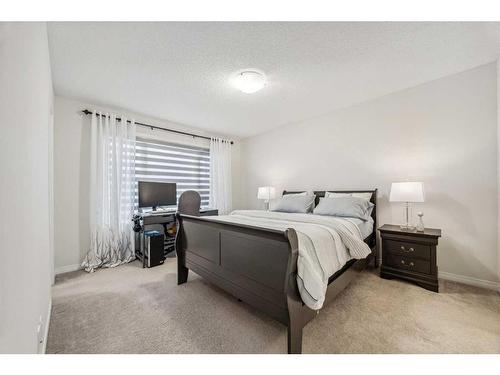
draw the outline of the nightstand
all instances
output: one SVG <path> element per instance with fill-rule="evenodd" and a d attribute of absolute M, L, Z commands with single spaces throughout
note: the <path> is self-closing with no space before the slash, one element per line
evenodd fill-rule
<path fill-rule="evenodd" d="M 380 276 L 386 279 L 398 278 L 413 282 L 428 290 L 438 292 L 438 268 L 436 262 L 436 255 L 438 240 L 441 235 L 441 230 L 437 229 L 425 228 L 424 232 L 418 232 L 415 230 L 403 230 L 397 225 L 389 225 L 385 224 L 379 229 L 382 241 L 382 262 Z"/>

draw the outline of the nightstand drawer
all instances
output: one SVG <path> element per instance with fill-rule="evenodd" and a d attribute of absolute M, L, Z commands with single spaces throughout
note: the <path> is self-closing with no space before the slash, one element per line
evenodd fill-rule
<path fill-rule="evenodd" d="M 401 256 L 396 255 L 391 253 L 392 254 L 386 254 L 385 258 L 387 265 L 394 268 L 416 272 L 430 274 L 431 272 L 431 266 L 429 261 L 424 260 L 416 258 Z"/>
<path fill-rule="evenodd" d="M 424 259 L 429 261 L 430 259 L 431 251 L 430 246 L 415 243 L 407 242 L 403 242 L 392 240 L 385 240 L 383 250 L 387 251 L 393 254 L 398 255 L 405 256 L 413 258 L 419 258 Z"/>

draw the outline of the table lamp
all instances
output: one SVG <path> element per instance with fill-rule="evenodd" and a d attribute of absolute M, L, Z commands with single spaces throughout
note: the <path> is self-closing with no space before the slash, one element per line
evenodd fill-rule
<path fill-rule="evenodd" d="M 267 186 L 263 187 L 259 187 L 258 189 L 258 193 L 257 198 L 260 200 L 264 200 L 266 204 L 266 209 L 268 212 L 269 208 L 269 204 L 270 200 L 275 198 L 275 188 L 271 186 Z"/>
<path fill-rule="evenodd" d="M 404 202 L 405 204 L 404 219 L 405 217 L 405 224 L 401 225 L 401 229 L 413 230 L 411 210 L 411 203 L 419 203 L 425 201 L 424 196 L 423 182 L 396 182 L 391 184 L 391 188 L 389 200 L 391 202 Z"/>

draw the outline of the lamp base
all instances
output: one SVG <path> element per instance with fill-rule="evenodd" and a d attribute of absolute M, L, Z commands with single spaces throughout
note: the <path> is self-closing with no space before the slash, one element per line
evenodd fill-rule
<path fill-rule="evenodd" d="M 415 230 L 415 226 L 403 224 L 399 226 L 401 227 L 400 228 L 405 231 L 413 231 Z"/>
<path fill-rule="evenodd" d="M 403 230 L 408 231 L 412 231 L 416 228 L 415 227 L 412 223 L 412 207 L 410 202 L 406 202 L 404 208 L 404 224 L 401 224 L 400 227 Z"/>

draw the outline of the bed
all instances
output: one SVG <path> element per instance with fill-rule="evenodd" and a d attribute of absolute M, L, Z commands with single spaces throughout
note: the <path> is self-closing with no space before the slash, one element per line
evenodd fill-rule
<path fill-rule="evenodd" d="M 313 223 L 299 223 L 301 230 L 296 230 L 297 226 L 292 224 L 288 228 L 281 220 L 278 225 L 261 224 L 260 219 L 242 220 L 235 222 L 232 218 L 222 217 L 201 217 L 178 214 L 178 229 L 176 243 L 178 278 L 179 285 L 187 282 L 189 269 L 208 280 L 244 302 L 254 307 L 287 326 L 287 345 L 289 354 L 298 354 L 302 352 L 302 328 L 319 313 L 317 306 L 310 307 L 310 302 L 304 299 L 304 286 L 300 281 L 298 269 L 299 247 L 299 239 L 302 229 L 309 225 L 314 230 L 325 225 L 321 221 L 318 226 Z M 324 306 L 343 290 L 357 274 L 363 270 L 370 262 L 377 266 L 376 213 L 377 190 L 348 191 L 328 190 L 335 193 L 371 193 L 371 201 L 374 205 L 371 214 L 371 229 L 359 227 L 365 247 L 369 249 L 368 256 L 349 259 L 337 270 L 326 278 L 324 298 L 320 306 Z M 325 196 L 325 191 L 314 191 L 315 203 Z M 284 190 L 283 195 L 301 193 Z M 250 212 L 243 215 L 255 215 Z M 256 215 L 262 218 L 264 213 Z M 319 215 L 306 214 L 314 217 Z"/>

